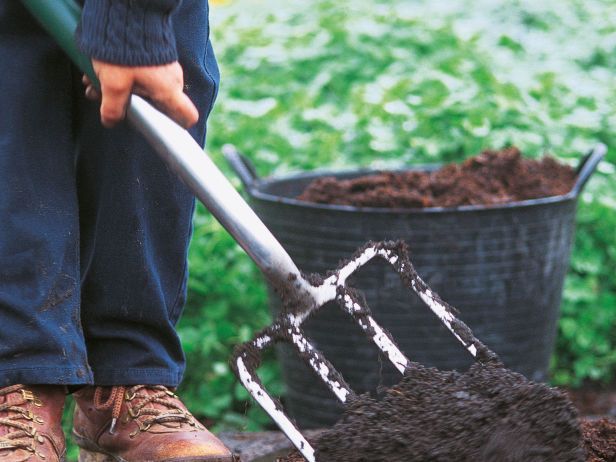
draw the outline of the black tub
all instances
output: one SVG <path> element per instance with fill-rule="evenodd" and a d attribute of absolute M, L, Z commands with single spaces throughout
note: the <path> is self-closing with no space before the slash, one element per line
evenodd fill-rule
<path fill-rule="evenodd" d="M 226 157 L 242 180 L 255 210 L 303 271 L 322 273 L 334 268 L 368 240 L 404 239 L 410 246 L 412 260 L 422 278 L 446 300 L 461 311 L 461 319 L 472 328 L 476 336 L 497 353 L 508 367 L 538 381 L 545 381 L 554 344 L 564 277 L 568 267 L 573 237 L 577 198 L 606 151 L 601 144 L 585 157 L 578 168 L 578 179 L 572 191 L 565 195 L 493 206 L 465 206 L 454 208 L 396 209 L 364 208 L 306 203 L 295 199 L 312 180 L 325 175 L 349 178 L 371 173 L 367 170 L 339 172 L 318 172 L 264 179 L 257 178 L 249 162 L 231 149 L 226 149 Z M 376 320 L 389 330 L 410 359 L 441 369 L 466 369 L 471 363 L 470 356 L 418 298 L 403 289 L 396 274 L 383 264 L 373 263 L 362 270 L 350 283 L 363 291 Z M 374 347 L 348 317 L 333 306 L 320 310 L 304 327 L 308 336 L 358 392 L 373 391 L 382 385 L 388 386 L 399 380 L 399 374 L 385 361 L 381 361 Z M 279 354 L 287 390 L 286 409 L 302 428 L 330 426 L 339 416 L 340 408 L 335 399 L 292 352 L 281 347 Z M 274 295 L 270 298 L 273 311 L 279 310 L 279 299 Z"/>

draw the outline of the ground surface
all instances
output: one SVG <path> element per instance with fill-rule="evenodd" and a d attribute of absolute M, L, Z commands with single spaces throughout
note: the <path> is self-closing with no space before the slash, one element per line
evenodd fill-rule
<path fill-rule="evenodd" d="M 583 440 L 586 452 L 586 462 L 597 462 L 616 461 L 616 391 L 612 390 L 588 389 L 572 390 L 566 392 L 575 404 L 583 420 L 582 428 Z M 256 433 L 224 434 L 220 436 L 240 457 L 241 462 L 272 462 L 290 451 L 291 447 L 285 436 L 280 432 L 262 432 Z M 310 431 L 305 433 L 309 440 L 314 441 L 322 431 Z M 303 461 L 301 457 L 294 454 L 288 462 Z M 606 421 L 608 417 L 612 422 Z"/>
<path fill-rule="evenodd" d="M 580 436 L 575 409 L 563 393 L 543 385 L 530 382 L 521 375 L 497 366 L 475 363 L 467 373 L 448 372 L 413 364 L 399 384 L 392 387 L 378 400 L 365 395 L 349 405 L 342 419 L 316 440 L 318 459 L 331 462 L 389 461 L 432 461 L 565 462 L 584 461 L 583 451 L 579 447 Z"/>
<path fill-rule="evenodd" d="M 581 424 L 583 444 L 585 462 L 612 462 L 616 461 L 616 421 L 611 421 L 607 419 L 591 420 L 584 419 Z M 286 462 L 304 462 L 304 459 L 295 452 L 293 452 L 286 458 L 280 460 Z M 274 460 L 273 458 L 256 460 L 253 462 L 264 462 L 267 460 Z M 380 459 L 370 459 L 373 460 L 382 460 Z"/>
<path fill-rule="evenodd" d="M 586 462 L 601 462 L 616 461 L 616 391 L 586 388 L 578 390 L 571 390 L 565 391 L 575 405 L 582 419 L 582 435 Z M 281 432 L 265 432 L 263 433 L 246 433 L 238 435 L 222 435 L 226 443 L 237 451 L 241 458 L 241 462 L 272 462 L 291 448 L 290 444 Z M 302 462 L 303 458 L 292 452 L 285 462 Z M 322 431 L 312 431 L 306 433 L 307 438 L 314 442 Z"/>
<path fill-rule="evenodd" d="M 601 419 L 599 420 L 586 420 L 582 422 L 581 426 L 583 437 L 583 443 L 586 455 L 586 462 L 612 462 L 616 461 L 616 420 Z"/>

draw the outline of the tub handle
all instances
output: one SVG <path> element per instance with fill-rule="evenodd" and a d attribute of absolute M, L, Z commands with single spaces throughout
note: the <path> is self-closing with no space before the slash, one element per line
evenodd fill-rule
<path fill-rule="evenodd" d="M 239 177 L 246 189 L 249 190 L 257 183 L 259 179 L 254 166 L 248 158 L 239 152 L 235 146 L 231 144 L 225 144 L 222 149 L 223 155 L 234 171 Z"/>
<path fill-rule="evenodd" d="M 579 195 L 605 155 L 607 151 L 607 148 L 605 144 L 599 143 L 587 154 L 583 158 L 577 168 L 577 178 L 572 190 L 573 195 Z"/>

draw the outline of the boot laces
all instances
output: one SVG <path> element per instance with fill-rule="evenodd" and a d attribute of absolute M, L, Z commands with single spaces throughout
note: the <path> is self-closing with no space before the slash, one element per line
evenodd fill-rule
<path fill-rule="evenodd" d="M 120 386 L 112 387 L 108 397 L 103 401 L 102 397 L 106 389 L 102 387 L 97 387 L 94 394 L 94 408 L 102 411 L 112 409 L 112 418 L 109 431 L 113 435 L 117 421 L 120 417 L 123 402 L 128 401 L 126 419 L 135 420 L 140 427 L 130 434 L 131 438 L 141 431 L 146 432 L 155 424 L 162 424 L 176 422 L 181 424 L 186 423 L 195 427 L 197 423 L 193 416 L 177 404 L 177 396 L 164 386 L 142 385 L 129 387 Z M 153 404 L 162 405 L 165 409 L 154 407 Z"/>
<path fill-rule="evenodd" d="M 0 396 L 7 396 L 13 393 L 19 392 L 22 398 L 19 402 L 11 403 L 7 402 L 0 404 L 0 415 L 7 413 L 5 417 L 0 417 L 0 427 L 8 428 L 8 432 L 0 437 L 0 451 L 22 449 L 32 453 L 45 460 L 44 455 L 35 450 L 35 442 L 44 443 L 44 438 L 38 434 L 36 429 L 32 426 L 25 423 L 23 421 L 35 422 L 39 424 L 44 423 L 42 419 L 29 410 L 21 406 L 31 403 L 38 407 L 43 406 L 43 403 L 30 391 L 25 389 L 24 385 L 18 384 L 0 389 Z"/>

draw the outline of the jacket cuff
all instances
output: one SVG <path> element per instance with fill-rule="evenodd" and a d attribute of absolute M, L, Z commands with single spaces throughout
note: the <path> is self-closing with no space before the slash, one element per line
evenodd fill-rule
<path fill-rule="evenodd" d="M 163 65 L 176 61 L 178 57 L 172 23 L 171 15 L 181 0 L 86 0 L 83 10 L 81 21 L 76 32 L 76 41 L 80 50 L 90 57 L 98 60 L 121 65 L 136 66 Z"/>

